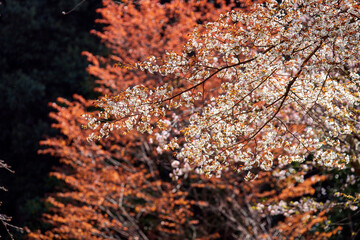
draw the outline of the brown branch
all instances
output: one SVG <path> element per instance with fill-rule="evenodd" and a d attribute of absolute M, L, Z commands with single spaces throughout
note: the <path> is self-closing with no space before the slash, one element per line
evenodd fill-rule
<path fill-rule="evenodd" d="M 179 96 L 184 93 L 194 89 L 205 83 L 205 82 L 211 78 L 215 75 L 224 70 L 230 68 L 246 64 L 253 61 L 257 59 L 259 57 L 254 57 L 232 65 L 230 65 L 219 68 L 209 76 L 207 77 L 202 81 L 185 90 L 170 97 L 163 100 L 158 101 L 153 103 L 153 104 L 160 103 L 167 101 L 169 101 Z M 283 42 L 280 42 L 279 44 L 271 46 L 272 47 L 270 47 L 261 53 L 264 54 L 265 54 Z"/>
<path fill-rule="evenodd" d="M 297 73 L 293 78 L 288 84 L 285 92 L 279 99 L 279 100 L 282 99 L 282 100 L 279 106 L 274 114 L 257 130 L 249 139 L 250 140 L 256 136 L 267 124 L 273 120 L 280 111 L 284 104 L 289 94 L 291 88 L 300 75 L 304 67 L 314 54 L 320 49 L 323 42 L 323 38 L 320 42 L 320 44 L 312 51 L 304 61 L 300 67 L 299 71 Z"/>
<path fill-rule="evenodd" d="M 275 118 L 280 111 L 284 104 L 286 99 L 288 96 L 290 92 L 292 86 L 298 78 L 300 75 L 304 67 L 314 54 L 321 48 L 323 41 L 326 38 L 322 38 L 324 39 L 321 39 L 320 43 L 307 57 L 301 65 L 299 70 L 297 73 L 288 84 L 286 87 L 286 90 L 284 94 L 271 104 L 272 105 L 281 100 L 282 98 L 282 100 L 279 106 L 273 115 L 257 130 L 248 138 L 246 138 L 242 141 L 236 143 L 226 148 L 227 149 L 231 148 L 241 143 L 248 142 L 241 148 L 244 148 L 250 141 L 251 140 L 255 138 L 258 133 L 262 131 L 263 128 Z M 220 151 L 223 152 L 224 150 Z"/>
<path fill-rule="evenodd" d="M 292 135 L 307 151 L 309 153 L 311 152 L 299 138 L 292 132 L 288 129 L 288 127 L 280 118 L 276 117 L 275 117 L 286 129 L 286 131 Z"/>

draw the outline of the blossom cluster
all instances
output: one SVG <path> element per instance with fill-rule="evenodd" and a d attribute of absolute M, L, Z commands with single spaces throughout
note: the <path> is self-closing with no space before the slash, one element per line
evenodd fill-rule
<path fill-rule="evenodd" d="M 247 172 L 249 180 L 256 176 L 256 169 L 271 170 L 276 164 L 281 166 L 296 162 L 303 162 L 309 153 L 314 153 L 314 161 L 321 166 L 343 168 L 352 160 L 356 160 L 358 153 L 354 153 L 352 146 L 354 137 L 350 142 L 349 136 L 359 136 L 359 105 L 360 67 L 359 61 L 360 45 L 360 6 L 357 1 L 351 0 L 338 1 L 332 0 L 316 1 L 287 0 L 279 4 L 275 1 L 256 6 L 257 11 L 246 13 L 233 10 L 221 16 L 218 21 L 206 24 L 204 30 L 194 29 L 182 53 L 168 52 L 163 62 L 154 57 L 137 65 L 141 70 L 161 74 L 164 78 L 165 84 L 152 88 L 141 85 L 129 88 L 117 96 L 105 97 L 98 100 L 97 105 L 103 110 L 96 116 L 87 115 L 90 129 L 100 129 L 88 138 L 92 140 L 107 136 L 114 128 L 126 132 L 135 128 L 139 131 L 155 135 L 175 127 L 182 133 L 182 137 L 165 136 L 171 140 L 162 143 L 163 149 L 171 149 L 176 151 L 176 161 L 183 161 L 209 175 L 232 169 L 239 172 Z M 172 112 L 182 115 L 184 121 L 183 125 L 162 124 L 166 121 L 173 122 Z"/>

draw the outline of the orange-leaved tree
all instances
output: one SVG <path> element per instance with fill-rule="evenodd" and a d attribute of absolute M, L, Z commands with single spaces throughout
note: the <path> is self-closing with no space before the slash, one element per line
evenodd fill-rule
<path fill-rule="evenodd" d="M 333 173 L 325 169 L 333 165 L 344 169 L 349 161 L 354 172 L 358 171 L 357 158 L 357 65 L 350 52 L 357 50 L 358 6 L 352 1 L 291 1 L 263 3 L 245 11 L 234 8 L 235 4 L 212 1 L 173 1 L 163 4 L 157 1 L 146 1 L 119 3 L 104 1 L 101 22 L 109 25 L 101 32 L 95 32 L 113 52 L 109 57 L 99 57 L 85 52 L 91 64 L 88 69 L 89 73 L 98 77 L 96 90 L 103 95 L 94 109 L 93 102 L 76 95 L 73 103 L 61 98 L 53 107 L 58 111 L 50 115 L 58 122 L 53 127 L 60 129 L 64 136 L 43 141 L 48 148 L 40 152 L 60 157 L 65 166 L 56 170 L 52 175 L 66 183 L 67 188 L 49 197 L 47 201 L 52 204 L 52 212 L 43 217 L 54 227 L 47 231 L 29 233 L 29 237 L 35 239 L 234 239 L 240 238 L 257 239 L 329 238 L 338 233 L 347 234 L 338 224 L 331 223 L 329 217 L 339 208 L 350 215 L 347 220 L 351 234 L 359 227 L 352 221 L 359 198 L 349 184 L 358 184 L 358 174 L 346 170 Z M 99 141 L 88 143 L 85 139 L 89 136 Z M 81 129 L 83 125 L 88 125 L 91 129 Z M 337 191 L 339 196 L 330 197 Z M 88 123 L 82 116 L 87 115 Z"/>

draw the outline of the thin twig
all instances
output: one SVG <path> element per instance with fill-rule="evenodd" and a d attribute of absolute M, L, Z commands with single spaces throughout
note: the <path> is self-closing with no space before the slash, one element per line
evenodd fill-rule
<path fill-rule="evenodd" d="M 62 12 L 63 15 L 66 15 L 70 13 L 76 9 L 78 7 L 84 2 L 87 0 L 83 0 L 79 3 L 73 8 L 67 12 L 63 11 Z"/>

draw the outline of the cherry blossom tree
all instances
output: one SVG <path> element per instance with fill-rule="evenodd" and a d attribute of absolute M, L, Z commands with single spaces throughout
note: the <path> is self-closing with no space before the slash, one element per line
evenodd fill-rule
<path fill-rule="evenodd" d="M 314 164 L 342 169 L 351 163 L 358 169 L 359 154 L 357 146 L 359 138 L 359 57 L 360 7 L 357 1 L 315 1 L 284 1 L 280 4 L 275 1 L 256 6 L 256 10 L 247 13 L 233 10 L 223 15 L 215 22 L 206 24 L 203 30 L 195 29 L 181 53 L 167 52 L 164 59 L 154 57 L 135 65 L 142 70 L 163 76 L 162 81 L 155 87 L 145 84 L 132 86 L 115 96 L 106 96 L 99 99 L 96 105 L 104 110 L 96 116 L 87 116 L 90 128 L 95 130 L 88 140 L 106 137 L 114 128 L 125 133 L 135 128 L 139 131 L 152 134 L 175 127 L 183 137 L 163 136 L 160 145 L 163 150 L 173 149 L 176 153 L 176 158 L 211 176 L 231 169 L 240 172 L 247 172 L 247 179 L 253 179 L 259 170 L 269 171 L 275 166 L 287 165 L 293 162 L 304 162 L 307 155 L 312 154 Z M 176 123 L 179 116 L 186 120 L 181 124 Z"/>

